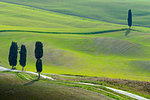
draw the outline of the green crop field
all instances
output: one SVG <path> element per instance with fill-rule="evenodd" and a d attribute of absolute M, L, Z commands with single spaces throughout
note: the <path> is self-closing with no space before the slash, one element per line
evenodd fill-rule
<path fill-rule="evenodd" d="M 27 47 L 27 65 L 24 70 L 32 71 L 36 72 L 35 63 L 34 50 L 35 42 L 39 41 L 43 42 L 44 46 L 43 69 L 43 73 L 69 74 L 90 76 L 105 77 L 121 79 L 125 79 L 145 81 L 150 81 L 150 36 L 149 31 L 150 21 L 147 19 L 150 17 L 148 9 L 149 7 L 149 0 L 131 0 L 133 1 L 125 0 L 126 1 L 118 0 L 112 0 L 112 2 L 109 0 L 105 1 L 101 0 L 58 0 L 16 0 L 0 0 L 0 7 L 1 5 L 0 14 L 0 64 L 7 67 L 11 68 L 8 63 L 8 55 L 10 46 L 12 41 L 16 41 L 18 45 L 25 44 Z M 129 35 L 125 36 L 128 26 L 124 24 L 126 24 L 127 12 L 131 7 L 134 14 L 134 24 L 139 26 L 134 26 Z M 17 69 L 22 69 L 18 62 Z"/>

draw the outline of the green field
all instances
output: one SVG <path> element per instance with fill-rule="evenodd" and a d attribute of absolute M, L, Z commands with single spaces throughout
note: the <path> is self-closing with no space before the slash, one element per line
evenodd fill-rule
<path fill-rule="evenodd" d="M 32 0 L 0 0 L 1 1 L 16 3 L 22 5 L 26 5 L 41 9 L 47 10 L 48 11 L 52 11 L 69 15 L 77 16 L 85 18 L 95 19 L 100 21 L 104 21 L 114 23 L 126 24 L 127 14 L 128 9 L 132 9 L 133 11 L 134 21 L 134 25 L 137 25 L 150 27 L 150 19 L 149 21 L 150 14 L 150 10 L 149 12 L 150 7 L 149 5 L 150 1 L 148 0 L 104 0 L 106 1 L 102 0 L 54 0 Z"/>
<path fill-rule="evenodd" d="M 46 11 L 44 10 L 38 9 L 31 7 L 19 5 L 2 2 L 0 2 L 0 6 L 2 7 L 0 11 L 1 12 L 0 19 L 1 17 L 0 22 L 1 30 L 20 30 L 39 31 L 63 32 L 79 32 L 77 33 L 86 32 L 90 32 L 103 30 L 118 29 L 121 27 L 124 28 L 124 26 L 120 26 L 116 24 L 111 24 L 106 22 L 102 22 L 90 19 L 80 18 L 82 17 L 71 16 L 54 12 L 50 11 Z M 119 28 L 116 28 L 117 27 Z"/>
<path fill-rule="evenodd" d="M 10 45 L 12 41 L 16 41 L 19 45 L 24 44 L 27 46 L 28 53 L 27 60 L 27 65 L 24 70 L 32 71 L 36 71 L 35 67 L 34 46 L 36 41 L 42 41 L 44 44 L 43 71 L 43 73 L 69 74 L 90 76 L 105 77 L 121 79 L 125 79 L 145 81 L 150 81 L 150 39 L 150 29 L 145 27 L 135 26 L 128 36 L 124 36 L 128 28 L 127 25 L 116 24 L 121 23 L 126 24 L 127 11 L 132 5 L 135 16 L 134 19 L 134 24 L 144 26 L 150 26 L 148 18 L 149 16 L 149 12 L 146 7 L 148 6 L 148 1 L 143 1 L 139 0 L 129 1 L 113 0 L 111 4 L 109 1 L 95 0 L 81 0 L 77 2 L 69 0 L 63 0 L 61 3 L 50 0 L 42 0 L 42 2 L 45 1 L 42 5 L 41 0 L 30 0 L 30 4 L 28 0 L 13 0 L 15 4 L 7 2 L 13 2 L 10 0 L 5 0 L 6 2 L 0 2 L 1 9 L 0 10 L 1 14 L 0 15 L 0 64 L 7 67 L 11 68 L 8 64 L 8 54 Z M 18 63 L 17 69 L 21 69 Z M 109 7 L 103 5 L 107 3 Z M 140 7 L 137 5 L 141 5 Z M 142 16 L 139 14 L 143 14 Z"/>

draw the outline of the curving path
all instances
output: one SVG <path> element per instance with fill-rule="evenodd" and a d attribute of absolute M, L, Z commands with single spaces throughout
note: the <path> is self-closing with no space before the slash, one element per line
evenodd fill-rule
<path fill-rule="evenodd" d="M 145 98 L 137 95 L 135 94 L 130 93 L 122 90 L 112 88 L 110 87 L 104 86 L 102 87 L 104 87 L 111 90 L 116 92 L 130 97 L 138 100 L 150 100 L 150 99 Z M 86 85 L 95 86 L 102 86 L 102 85 L 95 84 L 89 83 L 75 82 L 77 83 Z"/>
<path fill-rule="evenodd" d="M 130 93 L 122 90 L 112 88 L 110 87 L 104 86 L 102 87 L 104 87 L 111 90 L 116 92 L 130 97 L 138 100 L 150 100 L 150 99 L 145 98 L 137 95 L 135 94 Z M 22 72 L 22 71 L 16 70 L 12 70 L 2 67 L 0 67 L 0 71 L 7 71 L 18 72 Z M 76 83 L 85 85 L 96 86 L 102 86 L 102 85 L 95 84 L 89 83 L 77 82 L 73 82 Z M 43 75 L 40 76 L 43 77 L 45 79 L 55 80 L 53 78 Z M 35 74 L 33 75 L 38 75 L 38 73 L 28 71 L 24 71 L 26 73 Z"/>
<path fill-rule="evenodd" d="M 6 71 L 19 72 L 23 72 L 18 70 L 13 70 L 2 67 L 0 67 L 0 71 Z M 55 80 L 53 78 L 43 75 L 39 75 L 45 79 Z M 23 71 L 26 73 L 33 74 L 34 75 L 38 75 L 38 73 L 27 71 Z"/>

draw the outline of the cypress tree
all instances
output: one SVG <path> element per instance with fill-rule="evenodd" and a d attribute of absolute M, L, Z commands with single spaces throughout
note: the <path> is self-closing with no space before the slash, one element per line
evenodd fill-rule
<path fill-rule="evenodd" d="M 36 63 L 36 67 L 38 74 L 38 80 L 40 78 L 40 74 L 42 71 L 42 62 L 41 58 L 43 57 L 43 44 L 39 41 L 37 41 L 35 45 L 35 58 L 37 59 Z"/>
<path fill-rule="evenodd" d="M 38 59 L 42 58 L 43 56 L 43 44 L 39 41 L 37 41 L 35 45 L 35 58 Z"/>
<path fill-rule="evenodd" d="M 42 72 L 42 60 L 40 59 L 38 59 L 36 63 L 36 67 L 38 74 L 38 80 L 40 77 L 40 72 Z"/>
<path fill-rule="evenodd" d="M 17 64 L 17 58 L 18 54 L 17 56 L 18 52 L 18 47 L 16 42 L 12 42 L 9 53 L 9 59 L 8 57 L 9 61 L 9 65 L 13 67 L 11 68 L 14 69 L 14 66 L 18 65 Z"/>
<path fill-rule="evenodd" d="M 131 28 L 132 24 L 132 13 L 131 9 L 129 9 L 128 14 L 128 22 L 129 30 Z"/>
<path fill-rule="evenodd" d="M 20 58 L 19 62 L 20 62 L 21 67 L 22 65 L 22 71 L 24 71 L 24 67 L 26 66 L 26 57 L 27 53 L 26 46 L 25 45 L 21 45 Z"/>

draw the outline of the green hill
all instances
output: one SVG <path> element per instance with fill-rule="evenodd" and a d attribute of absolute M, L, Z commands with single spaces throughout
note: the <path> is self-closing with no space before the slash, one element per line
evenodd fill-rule
<path fill-rule="evenodd" d="M 35 71 L 35 67 L 34 48 L 35 41 L 39 40 L 43 42 L 44 44 L 44 59 L 43 57 L 44 68 L 43 73 L 47 73 L 70 74 L 81 75 L 105 77 L 117 78 L 130 79 L 138 80 L 149 81 L 149 71 L 150 73 L 149 66 L 149 45 L 146 45 L 147 41 L 144 44 L 143 36 L 148 39 L 149 35 L 149 34 L 140 33 L 134 32 L 131 33 L 132 35 L 128 37 L 124 37 L 124 30 L 123 32 L 119 32 L 94 35 L 76 35 L 50 34 L 46 34 L 26 33 L 28 32 L 20 33 L 21 32 L 16 33 L 2 32 L 0 35 L 0 41 L 1 49 L 0 47 L 1 55 L 1 60 L 2 64 L 7 65 L 8 65 L 8 63 L 7 59 L 9 47 L 11 43 L 11 41 L 16 41 L 20 44 L 24 44 L 27 45 L 28 53 L 28 60 L 26 68 L 26 70 Z M 22 69 L 21 68 L 18 64 L 17 68 Z M 141 39 L 141 42 L 138 41 Z"/>
<path fill-rule="evenodd" d="M 0 1 L 0 6 L 2 7 L 0 10 L 1 14 L 0 15 L 0 29 L 3 30 L 27 30 L 42 31 L 61 32 L 86 32 L 103 30 L 112 29 L 116 29 L 117 26 L 118 28 L 118 29 L 122 27 L 122 28 L 125 26 L 120 26 L 116 24 L 112 24 L 98 21 L 89 19 L 86 19 L 78 17 L 62 14 L 50 11 L 47 11 L 31 7 L 27 6 L 18 5 L 9 3 L 1 2 Z"/>
<path fill-rule="evenodd" d="M 129 35 L 125 36 L 127 26 L 118 24 L 114 24 L 97 20 L 93 17 L 91 18 L 87 18 L 90 14 L 90 10 L 83 7 L 85 11 L 88 15 L 87 17 L 80 17 L 85 13 L 79 12 L 81 13 L 75 12 L 76 14 L 80 14 L 80 16 L 73 16 L 62 12 L 54 11 L 58 2 L 53 1 L 49 0 L 41 3 L 40 0 L 36 1 L 32 0 L 29 5 L 28 1 L 21 0 L 22 2 L 18 0 L 13 0 L 14 3 L 21 3 L 19 4 L 14 4 L 10 3 L 0 2 L 1 9 L 0 10 L 1 14 L 0 15 L 0 64 L 11 68 L 8 64 L 8 54 L 10 45 L 12 41 L 16 41 L 19 45 L 24 44 L 27 46 L 28 54 L 27 65 L 24 69 L 31 71 L 36 71 L 35 66 L 34 49 L 35 41 L 41 41 L 44 43 L 43 72 L 44 73 L 70 74 L 79 75 L 93 76 L 115 78 L 129 79 L 133 80 L 150 81 L 150 54 L 149 50 L 150 50 L 149 40 L 150 36 L 148 32 L 150 32 L 149 28 L 141 27 L 133 27 L 133 29 Z M 63 6 L 68 7 L 66 3 L 71 1 L 64 0 L 59 5 Z M 117 18 L 109 16 L 108 20 L 115 21 L 121 21 L 116 19 L 112 20 L 111 18 Z M 86 4 L 84 0 L 77 2 L 81 4 Z M 53 8 L 51 11 L 51 7 L 47 6 L 51 3 L 53 4 Z M 125 16 L 126 13 L 121 12 L 119 16 Z M 88 0 L 87 3 L 92 4 L 90 0 Z M 18 63 L 17 69 L 21 69 Z M 92 3 L 98 4 L 96 0 Z M 71 12 L 74 10 L 78 11 L 78 9 L 73 9 Z M 113 0 L 114 4 L 118 4 Z M 112 7 L 120 7 L 116 6 L 112 5 Z M 37 7 L 44 7 L 42 9 Z M 107 15 L 100 13 L 100 15 Z M 149 25 L 147 24 L 140 24 L 143 25 Z M 134 7 L 137 7 L 136 3 Z M 86 6 L 90 7 L 90 5 L 86 5 Z M 98 9 L 97 7 L 92 9 Z M 102 18 L 99 15 L 98 18 Z M 135 17 L 135 22 L 137 22 L 136 19 Z M 71 4 L 76 4 L 72 2 Z M 127 3 L 130 1 L 126 1 Z M 140 4 L 140 0 L 138 3 Z M 69 6 L 74 7 L 70 5 Z"/>
<path fill-rule="evenodd" d="M 104 0 L 63 0 L 41 0 L 18 0 L 0 0 L 1 1 L 16 3 L 22 5 L 27 5 L 36 8 L 42 9 L 44 10 L 57 12 L 70 15 L 77 16 L 85 18 L 95 19 L 97 20 L 109 22 L 116 23 L 126 24 L 127 14 L 128 9 L 132 9 L 133 11 L 134 21 L 134 25 L 137 25 L 150 27 L 150 23 L 149 19 L 150 15 L 150 10 L 149 12 L 150 7 L 149 5 L 150 1 L 148 0 Z"/>

